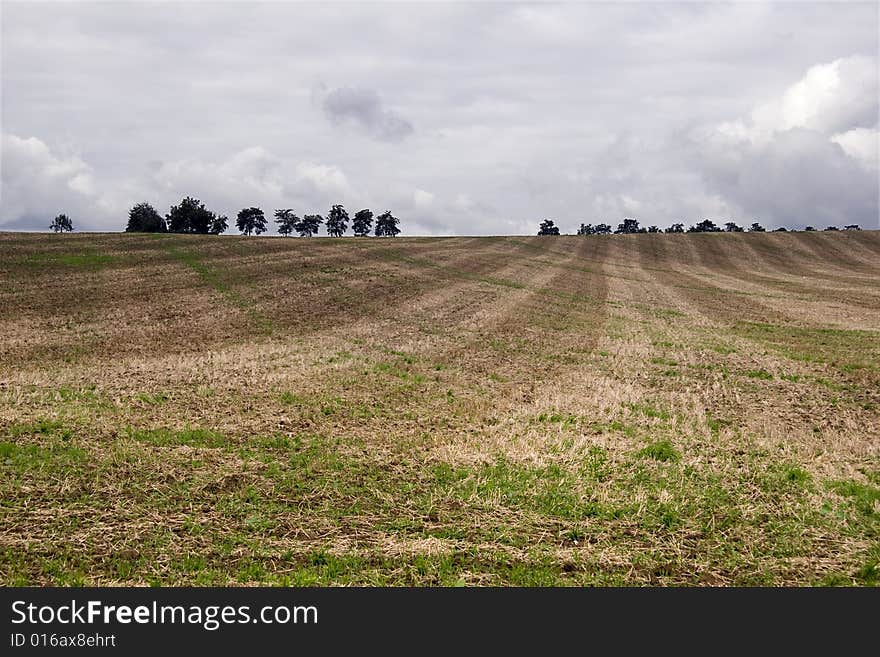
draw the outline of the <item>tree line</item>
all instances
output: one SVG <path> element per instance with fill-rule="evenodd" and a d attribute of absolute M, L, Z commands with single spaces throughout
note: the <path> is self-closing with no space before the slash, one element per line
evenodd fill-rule
<path fill-rule="evenodd" d="M 578 235 L 627 234 L 642 233 L 665 233 L 669 234 L 682 233 L 730 232 L 766 232 L 765 228 L 757 222 L 752 223 L 747 229 L 733 222 L 726 222 L 722 228 L 708 218 L 686 228 L 683 223 L 674 223 L 665 229 L 661 229 L 655 225 L 644 227 L 640 226 L 639 221 L 633 218 L 625 218 L 614 230 L 610 225 L 603 223 L 595 225 L 581 223 L 576 233 Z M 553 220 L 546 219 L 540 223 L 537 235 L 542 236 L 560 235 L 560 231 Z M 860 230 L 860 226 L 856 224 L 844 226 L 844 230 Z M 828 226 L 822 230 L 829 231 L 838 231 L 837 226 Z M 773 230 L 773 232 L 788 232 L 788 228 L 780 227 Z M 807 226 L 804 231 L 815 231 L 814 226 Z"/>
<path fill-rule="evenodd" d="M 292 208 L 274 210 L 278 233 L 284 236 L 296 234 L 303 238 L 317 235 L 322 224 L 326 226 L 327 234 L 332 237 L 341 237 L 348 231 L 350 223 L 353 234 L 358 237 L 368 236 L 372 232 L 378 237 L 396 237 L 400 232 L 400 220 L 388 210 L 376 217 L 370 209 L 358 210 L 352 219 L 342 204 L 332 206 L 325 219 L 321 214 L 305 214 L 300 218 Z M 147 202 L 138 203 L 130 209 L 126 232 L 157 232 L 207 234 L 221 234 L 229 228 L 228 216 L 209 211 L 200 200 L 187 196 L 177 205 L 173 205 L 164 218 Z M 260 207 L 248 207 L 239 211 L 234 224 L 242 235 L 259 235 L 267 231 L 267 218 Z"/>
<path fill-rule="evenodd" d="M 159 232 L 209 234 L 219 234 L 228 230 L 228 217 L 211 212 L 197 199 L 185 197 L 179 205 L 173 206 L 164 218 L 147 202 L 138 203 L 130 209 L 126 232 Z M 274 214 L 279 234 L 286 236 L 296 233 L 301 237 L 310 237 L 317 234 L 321 225 L 326 224 L 327 235 L 340 238 L 347 232 L 350 221 L 353 234 L 358 237 L 368 236 L 373 228 L 374 215 L 370 209 L 359 210 L 351 219 L 342 205 L 336 204 L 331 207 L 326 219 L 319 214 L 306 214 L 301 218 L 291 209 L 276 209 Z M 654 225 L 643 228 L 635 218 L 625 218 L 615 229 L 604 223 L 594 225 L 581 223 L 576 235 L 589 235 L 649 233 L 767 232 L 765 228 L 755 221 L 746 229 L 733 222 L 726 222 L 722 228 L 708 218 L 686 228 L 683 223 L 674 223 L 663 230 Z M 259 207 L 242 208 L 236 218 L 236 226 L 243 235 L 259 235 L 267 230 L 267 219 Z M 400 222 L 389 210 L 376 217 L 374 234 L 378 237 L 394 237 L 401 232 L 398 227 Z M 65 214 L 58 214 L 48 228 L 57 233 L 74 231 L 72 220 Z M 540 223 L 537 236 L 557 236 L 561 234 L 554 221 L 547 219 Z M 862 230 L 858 224 L 845 225 L 843 230 Z M 786 227 L 778 227 L 772 232 L 789 232 Z M 826 231 L 839 231 L 834 225 L 822 229 Z M 815 231 L 814 226 L 806 226 L 804 231 Z"/>

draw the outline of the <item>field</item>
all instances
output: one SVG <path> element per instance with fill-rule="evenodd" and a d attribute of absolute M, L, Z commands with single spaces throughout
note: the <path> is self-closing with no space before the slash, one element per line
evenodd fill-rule
<path fill-rule="evenodd" d="M 636 235 L 575 237 L 303 239 L 111 234 L 0 234 L 0 583 L 7 585 L 877 585 L 880 581 L 880 231 L 836 233 Z"/>

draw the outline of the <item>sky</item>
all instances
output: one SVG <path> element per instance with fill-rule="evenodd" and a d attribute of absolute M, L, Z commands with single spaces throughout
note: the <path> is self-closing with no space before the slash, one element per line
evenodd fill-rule
<path fill-rule="evenodd" d="M 1 2 L 0 7 L 1 98 L 0 230 L 45 230 L 56 213 L 67 212 L 78 230 L 124 230 L 130 206 L 146 200 L 162 214 L 188 194 L 231 219 L 244 207 L 326 214 L 332 204 L 394 212 L 405 235 L 473 235 L 534 234 L 541 219 L 552 219 L 567 234 L 583 223 L 617 224 L 628 216 L 646 225 L 694 224 L 703 218 L 795 228 L 856 223 L 875 230 L 878 226 L 878 102 L 880 3 L 676 3 L 326 2 Z"/>

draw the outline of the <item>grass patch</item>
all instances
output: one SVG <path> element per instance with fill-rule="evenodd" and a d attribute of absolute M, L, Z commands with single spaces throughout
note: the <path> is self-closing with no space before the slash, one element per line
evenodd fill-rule
<path fill-rule="evenodd" d="M 643 403 L 631 403 L 627 405 L 632 411 L 650 418 L 660 419 L 665 421 L 671 419 L 671 414 L 664 410 L 659 409 L 651 405 Z"/>
<path fill-rule="evenodd" d="M 216 448 L 230 446 L 230 440 L 222 434 L 213 430 L 201 428 L 189 428 L 178 430 L 173 430 L 165 428 L 143 429 L 136 429 L 128 428 L 127 437 L 136 441 L 150 444 L 159 447 L 168 447 L 183 446 Z"/>
<path fill-rule="evenodd" d="M 639 456 L 659 461 L 666 461 L 675 462 L 680 460 L 680 454 L 668 440 L 662 440 L 650 444 L 638 452 Z"/>
<path fill-rule="evenodd" d="M 830 481 L 827 485 L 829 489 L 840 495 L 851 499 L 856 509 L 861 513 L 865 515 L 875 515 L 880 514 L 880 487 L 870 485 L 851 480 Z"/>
<path fill-rule="evenodd" d="M 760 369 L 755 370 L 749 370 L 745 372 L 746 376 L 749 378 L 764 380 L 771 380 L 774 378 L 772 374 L 766 370 Z"/>
<path fill-rule="evenodd" d="M 656 365 L 671 366 L 678 366 L 679 362 L 675 360 L 663 357 L 652 357 L 650 360 L 651 363 Z"/>
<path fill-rule="evenodd" d="M 280 394 L 279 398 L 281 402 L 286 405 L 304 405 L 308 402 L 305 397 L 289 391 L 285 391 Z"/>
<path fill-rule="evenodd" d="M 149 405 L 161 405 L 167 402 L 171 398 L 165 393 L 159 392 L 157 393 L 136 393 L 135 398 L 141 403 Z"/>

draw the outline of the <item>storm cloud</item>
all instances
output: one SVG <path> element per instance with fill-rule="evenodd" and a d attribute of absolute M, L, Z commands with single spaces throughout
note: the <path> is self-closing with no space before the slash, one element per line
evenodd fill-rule
<path fill-rule="evenodd" d="M 709 218 L 795 227 L 851 223 L 878 228 L 878 5 L 869 3 L 577 3 L 573 4 L 431 3 L 78 3 L 2 3 L 2 156 L 0 162 L 0 229 L 45 230 L 54 214 L 66 211 L 80 229 L 120 230 L 130 205 L 146 199 L 163 212 L 185 194 L 197 195 L 212 209 L 229 214 L 250 205 L 324 213 L 332 203 L 392 211 L 403 220 L 404 234 L 532 234 L 539 220 L 552 217 L 568 233 L 581 222 L 618 223 L 624 215 L 660 226 Z"/>

